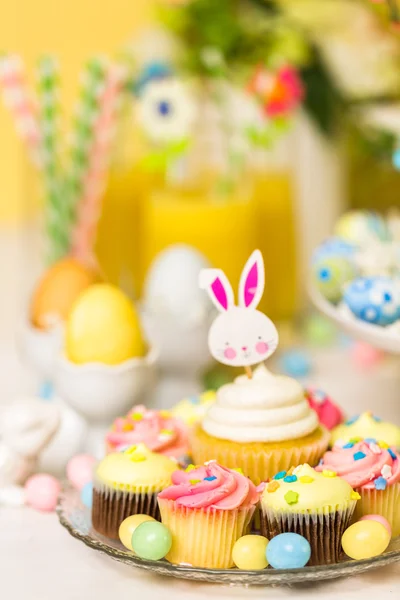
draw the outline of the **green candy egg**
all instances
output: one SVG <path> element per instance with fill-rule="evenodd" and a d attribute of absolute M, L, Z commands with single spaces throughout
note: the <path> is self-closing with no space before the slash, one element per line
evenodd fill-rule
<path fill-rule="evenodd" d="M 335 304 L 339 302 L 343 295 L 343 288 L 345 284 L 355 278 L 356 274 L 356 270 L 353 264 L 345 258 L 341 257 L 325 257 L 314 263 L 312 270 L 313 280 L 317 288 L 326 299 Z"/>
<path fill-rule="evenodd" d="M 172 537 L 170 531 L 163 524 L 156 521 L 146 521 L 139 525 L 133 532 L 131 541 L 133 551 L 141 558 L 149 560 L 159 560 L 165 557 L 171 548 L 172 542 Z"/>

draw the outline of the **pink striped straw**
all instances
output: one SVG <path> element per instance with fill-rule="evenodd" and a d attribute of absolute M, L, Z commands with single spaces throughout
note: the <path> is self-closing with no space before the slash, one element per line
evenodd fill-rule
<path fill-rule="evenodd" d="M 72 251 L 73 255 L 85 262 L 95 263 L 93 250 L 96 234 L 98 220 L 101 212 L 101 203 L 106 187 L 111 148 L 115 133 L 115 125 L 117 109 L 121 91 L 127 72 L 121 65 L 110 65 L 103 93 L 100 102 L 101 106 L 97 120 L 87 173 L 85 177 L 82 196 L 78 204 L 78 211 L 76 223 L 72 238 Z"/>
<path fill-rule="evenodd" d="M 0 82 L 3 92 L 4 103 L 13 115 L 17 131 L 27 146 L 31 158 L 36 165 L 42 166 L 41 147 L 41 139 L 38 121 L 38 111 L 27 84 L 25 71 L 23 62 L 19 56 L 15 55 L 8 55 L 0 58 Z"/>

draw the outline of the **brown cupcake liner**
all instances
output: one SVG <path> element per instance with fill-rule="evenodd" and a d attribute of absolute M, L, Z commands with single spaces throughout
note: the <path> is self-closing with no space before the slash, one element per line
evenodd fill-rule
<path fill-rule="evenodd" d="M 208 508 L 196 509 L 177 506 L 173 500 L 158 499 L 162 522 L 172 533 L 172 547 L 165 559 L 174 564 L 182 564 L 205 568 L 225 569 L 233 567 L 232 554 L 233 546 L 238 539 L 249 532 L 251 520 L 255 509 L 254 506 L 232 510 L 221 510 Z"/>
<path fill-rule="evenodd" d="M 357 503 L 355 514 L 356 520 L 366 515 L 374 514 L 378 514 L 387 519 L 391 526 L 392 530 L 392 538 L 396 537 L 400 535 L 400 484 L 396 483 L 389 486 L 384 490 L 368 489 L 358 488 L 356 491 L 360 494 L 361 498 Z"/>
<path fill-rule="evenodd" d="M 103 487 L 103 489 L 93 489 L 92 522 L 93 528 L 99 533 L 107 537 L 119 540 L 119 528 L 122 522 L 128 517 L 135 514 L 145 514 L 150 516 L 159 521 L 161 520 L 157 500 L 158 492 L 137 493 L 126 491 L 115 490 Z"/>
<path fill-rule="evenodd" d="M 245 444 L 236 444 L 233 449 L 228 442 L 215 438 L 192 435 L 192 453 L 195 464 L 202 464 L 207 461 L 215 459 L 220 464 L 231 469 L 240 467 L 245 475 L 251 479 L 256 485 L 271 478 L 277 473 L 283 470 L 287 470 L 291 467 L 306 463 L 312 466 L 316 466 L 328 447 L 329 439 L 329 432 L 321 428 L 320 438 L 302 446 L 295 446 L 296 439 L 293 443 L 293 447 L 271 448 L 266 444 L 263 450 L 256 449 L 251 443 Z"/>
<path fill-rule="evenodd" d="M 339 511 L 331 512 L 317 511 L 313 513 L 293 513 L 274 511 L 263 506 L 261 508 L 261 533 L 269 539 L 286 532 L 296 533 L 304 537 L 309 541 L 311 548 L 311 557 L 307 566 L 332 564 L 338 562 L 342 554 L 341 541 L 343 534 L 350 524 L 356 501 L 347 508 Z"/>

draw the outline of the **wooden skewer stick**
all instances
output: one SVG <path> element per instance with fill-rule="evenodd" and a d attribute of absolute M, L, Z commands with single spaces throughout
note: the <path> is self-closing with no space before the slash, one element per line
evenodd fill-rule
<path fill-rule="evenodd" d="M 244 369 L 246 374 L 249 379 L 252 379 L 253 375 L 252 370 L 250 366 L 245 366 Z"/>

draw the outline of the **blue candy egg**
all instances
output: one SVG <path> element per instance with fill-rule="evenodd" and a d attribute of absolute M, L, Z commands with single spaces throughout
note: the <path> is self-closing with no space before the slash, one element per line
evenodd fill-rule
<path fill-rule="evenodd" d="M 394 322 L 400 318 L 400 290 L 398 285 L 391 278 L 383 276 L 375 276 L 373 277 L 365 277 L 356 279 L 346 287 L 344 295 L 344 302 L 350 309 L 357 318 L 366 322 L 382 326 L 386 326 Z"/>
<path fill-rule="evenodd" d="M 266 550 L 266 557 L 270 565 L 276 569 L 292 569 L 304 567 L 309 561 L 311 554 L 311 548 L 309 542 L 301 535 L 294 533 L 284 533 L 278 535 L 270 540 Z"/>
<path fill-rule="evenodd" d="M 283 371 L 288 375 L 292 377 L 304 377 L 308 375 L 312 369 L 312 363 L 307 353 L 301 350 L 289 350 L 282 354 L 280 361 L 280 365 Z"/>
<path fill-rule="evenodd" d="M 327 256 L 321 258 L 313 264 L 312 271 L 313 280 L 315 285 L 322 295 L 331 302 L 337 304 L 342 298 L 344 285 L 356 277 L 357 273 L 355 266 L 348 258 L 337 256 Z"/>
<path fill-rule="evenodd" d="M 82 504 L 86 507 L 88 508 L 92 508 L 93 498 L 93 486 L 92 482 L 88 482 L 82 489 L 80 495 Z"/>

